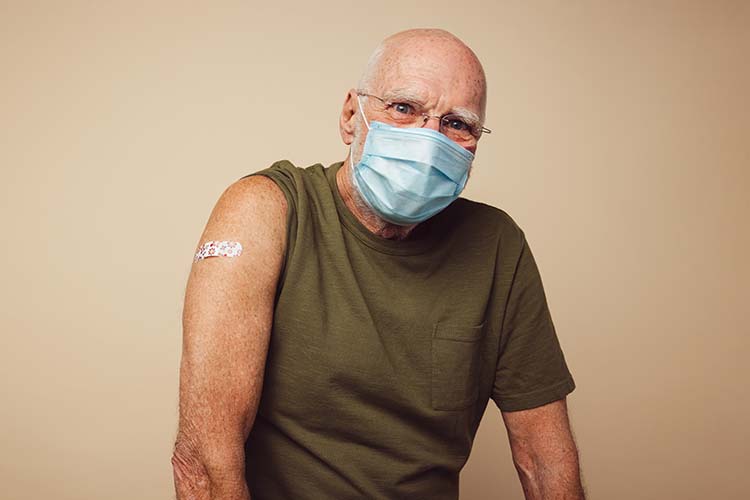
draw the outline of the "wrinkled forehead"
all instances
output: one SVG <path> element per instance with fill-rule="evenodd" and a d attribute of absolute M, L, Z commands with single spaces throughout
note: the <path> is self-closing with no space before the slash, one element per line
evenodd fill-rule
<path fill-rule="evenodd" d="M 486 96 L 485 79 L 481 65 L 474 55 L 467 48 L 449 44 L 427 43 L 418 43 L 404 44 L 383 53 L 376 76 L 372 83 L 375 91 L 380 93 L 399 92 L 411 94 L 421 102 L 438 101 L 448 106 L 466 108 L 483 117 Z"/>

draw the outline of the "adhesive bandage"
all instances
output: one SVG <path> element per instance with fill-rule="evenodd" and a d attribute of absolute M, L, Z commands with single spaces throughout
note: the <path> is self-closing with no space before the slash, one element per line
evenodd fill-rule
<path fill-rule="evenodd" d="M 226 257 L 235 257 L 241 255 L 242 251 L 242 246 L 239 242 L 229 241 L 206 241 L 197 251 L 194 261 L 202 260 L 208 257 L 217 257 L 221 256 Z"/>

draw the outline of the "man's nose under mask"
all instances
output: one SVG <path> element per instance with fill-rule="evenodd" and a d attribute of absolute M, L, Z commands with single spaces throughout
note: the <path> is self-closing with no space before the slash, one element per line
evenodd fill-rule
<path fill-rule="evenodd" d="M 419 128 L 402 128 L 375 121 L 368 123 L 358 97 L 359 107 L 369 131 L 365 142 L 360 161 L 353 167 L 355 186 L 366 203 L 382 219 L 397 225 L 409 225 L 423 222 L 443 210 L 459 196 L 465 186 L 474 155 L 441 133 L 431 129 Z"/>

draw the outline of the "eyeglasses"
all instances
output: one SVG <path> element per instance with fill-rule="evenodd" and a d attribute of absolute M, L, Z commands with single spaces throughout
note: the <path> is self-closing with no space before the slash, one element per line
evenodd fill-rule
<path fill-rule="evenodd" d="M 491 131 L 472 119 L 454 113 L 439 116 L 426 113 L 423 106 L 417 103 L 402 99 L 395 101 L 388 101 L 378 96 L 358 91 L 356 95 L 375 98 L 383 105 L 382 111 L 398 126 L 422 126 L 431 118 L 439 118 L 439 131 L 457 143 L 469 143 L 478 141 L 483 133 L 491 133 Z M 418 124 L 421 118 L 422 123 Z"/>

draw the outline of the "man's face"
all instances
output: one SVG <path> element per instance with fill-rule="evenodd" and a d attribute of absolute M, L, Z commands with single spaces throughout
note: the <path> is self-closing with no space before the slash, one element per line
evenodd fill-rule
<path fill-rule="evenodd" d="M 419 126 L 441 131 L 441 117 L 449 114 L 459 118 L 466 124 L 481 127 L 484 119 L 484 78 L 476 59 L 462 47 L 446 41 L 433 41 L 418 40 L 405 43 L 383 55 L 377 72 L 368 87 L 360 90 L 381 98 L 361 97 L 361 104 L 368 121 L 379 121 L 397 126 Z M 353 154 L 355 164 L 359 159 L 367 133 L 367 128 L 357 107 L 354 127 Z M 396 112 L 416 109 L 431 116 L 426 122 L 420 115 L 416 122 L 405 125 L 394 120 L 394 107 Z M 457 144 L 474 153 L 477 146 L 477 137 L 458 139 L 455 134 L 451 134 Z M 443 122 L 442 132 L 449 132 L 446 127 L 452 124 Z M 453 127 L 462 125 L 454 120 Z"/>

